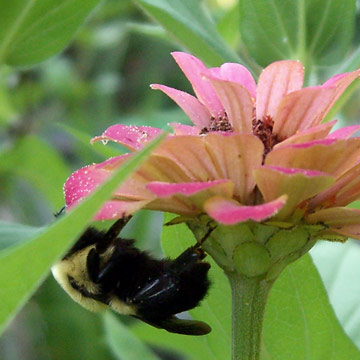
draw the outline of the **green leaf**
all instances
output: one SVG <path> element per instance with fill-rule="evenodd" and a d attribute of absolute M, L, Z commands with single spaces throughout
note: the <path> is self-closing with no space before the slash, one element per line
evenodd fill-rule
<path fill-rule="evenodd" d="M 229 45 L 233 48 L 235 48 L 239 41 L 240 35 L 239 31 L 233 31 L 238 28 L 240 23 L 240 16 L 239 5 L 238 3 L 230 9 L 225 12 L 225 13 L 217 23 L 217 29 L 220 34 Z"/>
<path fill-rule="evenodd" d="M 340 1 L 322 0 L 323 1 L 308 0 L 306 10 L 307 51 L 310 57 L 318 64 L 326 65 L 339 63 L 348 51 L 353 37 L 355 26 L 355 10 L 356 8 L 354 0 L 344 0 Z"/>
<path fill-rule="evenodd" d="M 329 303 L 326 292 L 319 275 L 308 254 L 288 267 L 275 283 L 270 295 L 269 302 L 266 309 L 264 333 L 264 345 L 261 359 L 291 360 L 309 360 L 330 359 L 337 360 L 360 359 L 360 353 L 342 329 Z"/>
<path fill-rule="evenodd" d="M 160 360 L 160 358 L 156 355 L 143 343 L 129 330 L 127 326 L 123 325 L 121 321 L 116 318 L 114 314 L 109 311 L 105 313 L 104 318 L 105 331 L 106 339 L 111 349 L 118 359 L 123 360 L 137 360 L 141 359 L 152 360 Z"/>
<path fill-rule="evenodd" d="M 81 202 L 74 210 L 62 217 L 39 235 L 18 246 L 8 248 L 0 252 L 0 333 L 46 276 L 51 266 L 79 236 L 89 223 L 94 215 L 124 179 L 128 176 L 139 166 L 166 135 L 165 132 L 141 151 L 135 154 L 118 169 L 114 173 L 107 181 L 100 186 L 88 197 Z"/>
<path fill-rule="evenodd" d="M 30 238 L 35 236 L 34 235 L 42 230 L 42 228 L 39 228 L 21 224 L 4 222 L 0 220 L 0 251 L 10 246 L 13 246 L 18 244 L 25 240 Z"/>
<path fill-rule="evenodd" d="M 340 73 L 349 72 L 360 67 L 360 46 L 358 46 L 347 58 L 342 61 L 333 73 L 337 74 Z"/>
<path fill-rule="evenodd" d="M 360 283 L 358 280 L 360 277 L 360 267 L 358 266 L 360 257 L 360 249 L 358 241 L 349 241 L 344 244 L 325 241 L 317 244 L 315 248 L 311 250 L 311 255 L 319 271 L 329 295 L 330 301 L 340 322 L 343 326 L 345 331 L 360 349 Z"/>
<path fill-rule="evenodd" d="M 203 9 L 198 0 L 135 0 L 141 7 L 192 53 L 202 59 L 210 65 L 215 66 L 227 61 L 246 63 L 244 59 L 240 59 L 223 40 L 218 33 L 214 24 Z"/>
<path fill-rule="evenodd" d="M 61 208 L 64 204 L 62 189 L 64 183 L 69 174 L 69 170 L 64 161 L 55 150 L 42 140 L 34 136 L 28 136 L 15 143 L 13 147 L 0 155 L 0 172 L 8 172 L 12 175 L 18 176 L 26 180 L 43 193 L 55 209 Z"/>
<path fill-rule="evenodd" d="M 309 63 L 324 64 L 337 63 L 342 59 L 349 48 L 353 33 L 355 16 L 355 0 L 338 1 L 324 0 L 292 0 L 288 1 L 278 0 L 269 1 L 265 0 L 240 0 L 240 29 L 242 38 L 250 53 L 258 63 L 263 66 L 280 59 L 299 59 L 306 67 Z"/>
<path fill-rule="evenodd" d="M 0 62 L 15 66 L 22 66 L 35 64 L 55 54 L 64 48 L 68 43 L 76 31 L 100 0 L 83 0 L 79 2 L 78 0 L 11 0 L 11 1 L 0 1 Z"/>
<path fill-rule="evenodd" d="M 167 332 L 164 330 L 160 330 L 153 328 L 146 324 L 140 321 L 139 321 L 130 328 L 132 332 L 143 341 L 157 347 L 172 351 L 176 351 L 182 355 L 186 355 L 186 359 L 197 360 L 214 360 L 216 359 L 210 351 L 206 344 L 206 340 L 196 336 L 183 336 Z"/>
<path fill-rule="evenodd" d="M 12 73 L 11 69 L 7 67 L 2 67 L 0 70 L 0 127 L 6 126 L 12 123 L 16 118 L 17 113 L 18 109 L 16 109 L 14 105 L 11 97 L 9 93 L 9 87 L 8 82 L 11 77 Z"/>
<path fill-rule="evenodd" d="M 77 141 L 88 148 L 89 148 L 91 138 L 93 137 L 87 134 L 82 131 L 65 124 L 58 123 L 57 126 L 73 136 Z M 108 144 L 105 147 L 102 142 L 98 142 L 91 145 L 91 147 L 96 153 L 100 155 L 104 158 L 110 158 L 108 157 L 118 156 L 124 152 L 120 152 L 120 145 L 118 151 L 115 147 Z"/>
<path fill-rule="evenodd" d="M 190 311 L 190 313 L 195 319 L 204 321 L 209 323 L 212 328 L 212 332 L 206 336 L 202 336 L 199 345 L 203 352 L 206 348 L 210 359 L 229 359 L 231 346 L 231 300 L 230 289 L 228 281 L 223 272 L 209 256 L 206 260 L 211 264 L 211 268 L 209 276 L 212 284 L 208 296 L 202 301 L 200 306 Z M 162 234 L 162 243 L 165 254 L 173 258 L 177 257 L 187 248 L 195 244 L 196 241 L 192 233 L 184 223 L 179 225 L 164 226 Z M 166 223 L 171 220 L 174 216 L 170 214 L 166 214 L 164 221 Z"/>

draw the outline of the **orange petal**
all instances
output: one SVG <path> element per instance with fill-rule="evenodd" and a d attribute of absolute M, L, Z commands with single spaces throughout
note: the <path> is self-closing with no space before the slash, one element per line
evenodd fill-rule
<path fill-rule="evenodd" d="M 355 239 L 360 240 L 360 224 L 352 224 L 354 225 L 332 226 L 328 229 L 332 232 L 351 238 Z"/>
<path fill-rule="evenodd" d="M 206 146 L 212 160 L 215 165 L 220 178 L 231 179 L 235 186 L 234 192 L 236 197 L 243 203 L 246 203 L 249 195 L 255 187 L 255 182 L 252 174 L 252 170 L 261 166 L 263 154 L 263 144 L 256 136 L 248 134 L 220 133 L 210 133 L 205 136 Z"/>
<path fill-rule="evenodd" d="M 193 181 L 206 181 L 225 178 L 220 175 L 216 168 L 212 159 L 209 155 L 205 147 L 204 136 L 175 136 L 170 138 L 165 139 L 161 145 L 155 150 L 155 154 L 160 156 L 169 158 L 180 167 L 185 174 Z"/>
<path fill-rule="evenodd" d="M 300 132 L 298 132 L 294 135 L 293 135 L 281 142 L 274 146 L 274 149 L 279 148 L 286 145 L 302 143 L 311 142 L 311 141 L 324 139 L 329 133 L 334 125 L 338 122 L 334 119 L 333 121 L 322 124 L 315 127 L 310 128 Z"/>
<path fill-rule="evenodd" d="M 274 149 L 268 154 L 265 160 L 266 165 L 314 170 L 325 172 L 338 177 L 358 163 L 360 156 L 360 138 L 352 138 L 347 140 L 339 139 L 329 139 L 319 140 L 301 144 L 290 145 Z"/>
<path fill-rule="evenodd" d="M 344 207 L 332 207 L 334 208 L 323 209 L 311 214 L 307 216 L 307 221 L 311 223 L 324 223 L 328 225 L 337 226 L 360 224 L 360 210 L 352 208 Z"/>
<path fill-rule="evenodd" d="M 345 173 L 330 187 L 312 199 L 309 204 L 310 208 L 315 208 L 322 204 L 325 206 L 345 206 L 352 202 L 356 200 L 360 197 L 360 164 L 358 164 Z"/>
<path fill-rule="evenodd" d="M 215 195 L 227 198 L 232 198 L 234 186 L 230 180 L 224 180 L 217 180 L 209 182 L 204 182 L 175 184 L 154 182 L 148 184 L 148 187 L 158 198 L 148 205 L 153 209 L 177 213 L 177 214 L 184 215 L 193 216 L 202 212 L 202 208 L 205 201 Z"/>
<path fill-rule="evenodd" d="M 220 100 L 224 107 L 234 131 L 245 133 L 252 133 L 253 102 L 247 89 L 241 85 L 241 84 L 216 78 L 212 76 L 206 76 L 212 84 Z"/>
<path fill-rule="evenodd" d="M 298 131 L 300 131 L 319 125 L 325 114 L 325 110 L 335 95 L 336 89 L 334 88 L 324 88 L 320 86 L 315 86 L 317 87 L 305 88 L 292 93 L 284 97 L 281 102 L 274 118 L 274 133 L 278 134 L 281 138 L 287 138 L 293 135 Z"/>
<path fill-rule="evenodd" d="M 304 72 L 301 62 L 285 60 L 286 61 L 278 61 L 271 64 L 264 69 L 259 78 L 257 90 L 256 109 L 256 118 L 261 120 L 264 116 L 269 115 L 273 117 L 276 113 L 280 103 L 284 96 L 294 91 L 301 89 L 303 84 Z"/>
<path fill-rule="evenodd" d="M 272 201 L 285 193 L 288 197 L 288 200 L 277 216 L 277 218 L 283 219 L 290 215 L 301 202 L 312 197 L 330 186 L 334 181 L 334 177 L 324 173 L 316 171 L 299 169 L 284 168 L 269 166 L 264 166 L 254 171 L 254 176 L 257 184 L 266 202 Z"/>

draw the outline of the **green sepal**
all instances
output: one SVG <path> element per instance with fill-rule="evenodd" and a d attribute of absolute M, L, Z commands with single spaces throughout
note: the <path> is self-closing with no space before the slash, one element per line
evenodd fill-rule
<path fill-rule="evenodd" d="M 266 244 L 266 247 L 269 251 L 274 262 L 281 258 L 288 255 L 293 252 L 297 251 L 303 247 L 308 241 L 310 237 L 309 233 L 303 226 L 298 226 L 289 230 L 280 230 L 271 237 Z"/>
<path fill-rule="evenodd" d="M 263 274 L 267 272 L 271 265 L 271 257 L 269 251 L 262 245 L 256 242 L 247 242 L 237 246 L 233 253 L 233 260 L 235 268 L 239 274 L 244 275 L 248 277 L 255 277 Z"/>

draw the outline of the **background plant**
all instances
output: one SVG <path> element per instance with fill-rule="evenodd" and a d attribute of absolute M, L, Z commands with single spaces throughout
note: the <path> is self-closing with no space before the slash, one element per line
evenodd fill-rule
<path fill-rule="evenodd" d="M 182 359 L 230 359 L 230 291 L 222 273 L 214 263 L 211 273 L 214 284 L 209 297 L 191 314 L 210 323 L 214 332 L 201 339 L 172 335 L 108 313 L 104 316 L 91 314 L 72 302 L 48 274 L 52 261 L 80 234 L 107 195 L 93 199 L 93 207 L 84 207 L 53 225 L 53 213 L 63 207 L 62 185 L 72 171 L 88 163 L 101 161 L 125 150 L 100 144 L 89 146 L 89 139 L 114 123 L 137 124 L 166 127 L 167 122 L 188 122 L 186 116 L 164 97 L 148 89 L 149 83 L 162 83 L 189 91 L 189 85 L 169 56 L 170 51 L 185 49 L 202 59 L 208 66 L 216 66 L 224 62 L 239 62 L 249 67 L 255 76 L 270 62 L 280 59 L 299 59 L 306 65 L 307 85 L 319 83 L 334 74 L 352 70 L 360 66 L 359 27 L 359 2 L 347 0 L 266 1 L 256 0 L 223 1 L 165 0 L 105 1 L 91 0 L 77 1 L 18 0 L 0 2 L 0 241 L 0 328 L 13 320 L 0 339 L 0 358 L 5 359 Z M 360 254 L 359 244 L 350 242 L 344 244 L 320 244 L 311 252 L 327 290 L 309 256 L 295 263 L 281 277 L 273 289 L 265 320 L 264 359 L 360 359 L 359 269 L 357 265 Z M 140 212 L 126 230 L 128 236 L 137 238 L 139 246 L 161 255 L 160 238 L 165 255 L 175 256 L 195 241 L 188 229 L 182 226 L 161 229 L 163 214 Z M 338 117 L 344 126 L 359 121 L 358 79 L 341 98 L 328 118 Z M 326 293 L 335 309 L 335 317 Z"/>

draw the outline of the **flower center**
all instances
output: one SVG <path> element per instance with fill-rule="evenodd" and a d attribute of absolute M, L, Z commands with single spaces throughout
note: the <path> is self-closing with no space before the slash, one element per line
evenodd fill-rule
<path fill-rule="evenodd" d="M 200 132 L 200 136 L 201 135 L 211 132 L 219 132 L 217 131 L 226 132 L 232 132 L 233 130 L 231 125 L 227 117 L 227 115 L 225 111 L 223 116 L 219 116 L 216 118 L 212 116 L 210 119 L 210 123 L 208 127 L 204 127 Z"/>
<path fill-rule="evenodd" d="M 276 144 L 280 142 L 278 135 L 273 133 L 273 128 L 274 122 L 270 115 L 264 115 L 262 120 L 254 118 L 252 121 L 252 126 L 253 134 L 257 136 L 262 142 L 264 146 L 264 153 L 263 158 L 267 155 Z"/>

